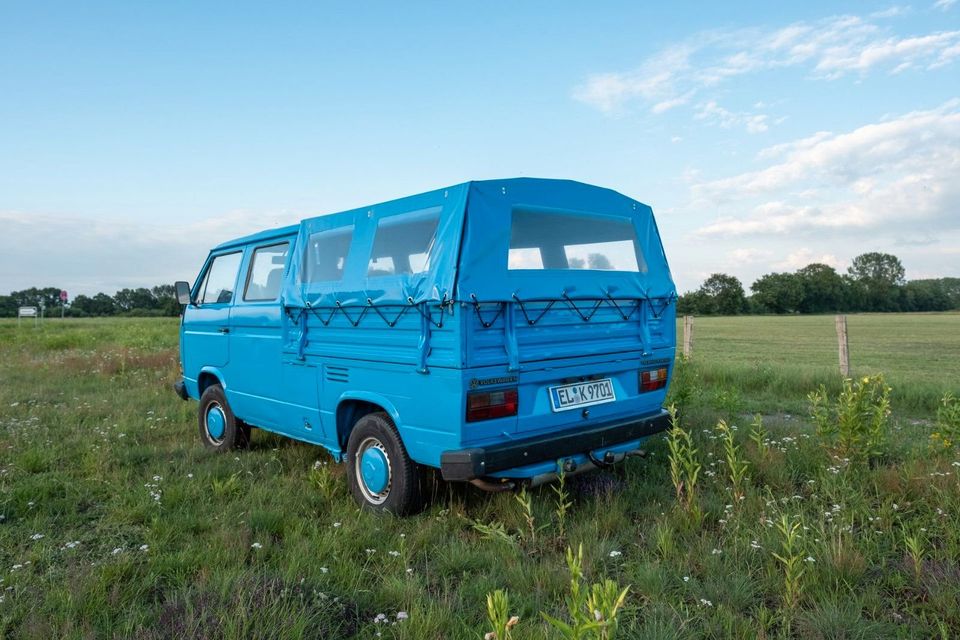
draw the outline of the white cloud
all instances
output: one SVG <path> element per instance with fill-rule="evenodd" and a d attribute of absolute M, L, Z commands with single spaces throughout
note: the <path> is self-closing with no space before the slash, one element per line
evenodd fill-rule
<path fill-rule="evenodd" d="M 0 250 L 6 266 L 0 273 L 0 293 L 32 286 L 61 286 L 72 295 L 102 292 L 111 293 L 121 288 L 171 284 L 176 280 L 192 280 L 196 275 L 207 252 L 221 242 L 267 228 L 293 223 L 303 217 L 286 212 L 271 214 L 238 211 L 186 224 L 139 223 L 119 220 L 97 220 L 81 217 L 11 212 L 0 212 Z"/>
<path fill-rule="evenodd" d="M 950 10 L 957 1 L 958 0 L 938 0 L 933 4 L 934 8 L 946 11 Z"/>
<path fill-rule="evenodd" d="M 798 22 L 776 29 L 746 29 L 709 31 L 700 33 L 686 41 L 669 46 L 645 60 L 635 70 L 592 74 L 573 90 L 574 98 L 607 113 L 617 112 L 634 101 L 656 113 L 661 113 L 691 101 L 698 93 L 736 77 L 777 68 L 805 67 L 816 77 L 832 80 L 851 73 L 864 75 L 873 70 L 885 70 L 889 73 L 900 73 L 908 69 L 934 68 L 950 64 L 960 56 L 960 30 L 940 31 L 912 36 L 895 35 L 889 27 L 878 24 L 875 20 L 900 14 L 892 8 L 869 17 L 839 16 L 811 22 Z M 942 4 L 957 0 L 940 0 Z"/>
<path fill-rule="evenodd" d="M 897 17 L 911 13 L 911 6 L 901 6 L 895 5 L 883 10 L 877 11 L 870 14 L 870 18 L 880 19 Z M 955 0 L 947 0 L 950 1 L 957 1 Z"/>
<path fill-rule="evenodd" d="M 749 133 L 753 134 L 766 132 L 769 128 L 769 122 L 768 115 L 764 114 L 744 112 L 732 112 L 720 106 L 712 100 L 700 105 L 695 115 L 695 119 L 718 125 L 723 128 L 743 128 Z"/>
<path fill-rule="evenodd" d="M 728 255 L 729 259 L 728 262 L 734 264 L 754 263 L 769 260 L 775 253 L 769 249 L 755 248 L 738 248 L 731 251 Z"/>
<path fill-rule="evenodd" d="M 960 101 L 954 100 L 936 109 L 913 112 L 839 134 L 821 132 L 807 138 L 765 149 L 758 156 L 758 161 L 769 163 L 764 168 L 721 179 L 697 183 L 691 188 L 696 201 L 707 202 L 725 213 L 697 233 L 706 236 L 778 235 L 816 232 L 830 234 L 849 232 L 895 234 L 928 232 L 935 230 L 960 228 L 960 109 Z"/>
<path fill-rule="evenodd" d="M 803 247 L 787 255 L 783 260 L 773 263 L 773 267 L 780 270 L 793 271 L 814 263 L 826 264 L 839 271 L 845 270 L 848 264 L 847 262 L 839 259 L 832 254 L 826 253 L 817 253 L 805 247 Z"/>

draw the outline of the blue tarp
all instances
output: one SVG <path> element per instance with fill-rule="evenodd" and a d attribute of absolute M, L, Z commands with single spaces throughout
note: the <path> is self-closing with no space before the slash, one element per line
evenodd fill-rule
<path fill-rule="evenodd" d="M 401 305 L 458 301 L 488 301 L 576 299 L 672 299 L 676 293 L 652 212 L 648 206 L 613 191 L 573 181 L 519 178 L 515 179 L 470 182 L 367 207 L 304 220 L 300 226 L 296 248 L 282 294 L 285 307 L 314 308 Z M 560 215 L 556 220 L 584 225 L 602 235 L 601 227 L 612 220 L 633 225 L 637 244 L 636 270 L 626 271 L 586 268 L 544 269 L 508 268 L 511 243 L 517 244 L 516 231 L 511 241 L 511 220 L 516 211 L 529 212 L 529 220 L 537 221 L 536 215 Z M 432 242 L 417 264 L 400 266 L 372 260 L 371 251 L 377 254 L 382 238 L 374 239 L 379 225 L 384 238 L 402 226 L 390 224 L 394 220 L 411 222 L 420 234 L 432 231 Z"/>

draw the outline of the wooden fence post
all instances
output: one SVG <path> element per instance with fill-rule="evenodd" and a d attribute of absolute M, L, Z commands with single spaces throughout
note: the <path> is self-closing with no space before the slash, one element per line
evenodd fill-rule
<path fill-rule="evenodd" d="M 839 347 L 839 362 L 841 375 L 846 378 L 850 373 L 850 359 L 848 341 L 847 319 L 845 315 L 837 315 L 835 318 L 836 329 Z"/>
<path fill-rule="evenodd" d="M 689 359 L 692 353 L 693 339 L 693 323 L 694 317 L 691 315 L 684 315 L 683 342 L 683 353 L 684 357 Z"/>

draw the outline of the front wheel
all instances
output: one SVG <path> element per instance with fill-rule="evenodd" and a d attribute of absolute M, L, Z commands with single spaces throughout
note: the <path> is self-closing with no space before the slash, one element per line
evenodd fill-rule
<path fill-rule="evenodd" d="M 347 475 L 353 497 L 361 506 L 378 511 L 385 511 L 400 516 L 412 514 L 422 509 L 423 505 L 420 468 L 407 454 L 394 424 L 386 413 L 378 412 L 365 415 L 359 419 L 350 434 L 347 447 Z"/>
<path fill-rule="evenodd" d="M 218 451 L 228 451 L 247 447 L 250 439 L 250 427 L 235 417 L 228 403 L 222 385 L 214 384 L 206 388 L 200 398 L 198 420 L 200 438 L 206 448 Z"/>

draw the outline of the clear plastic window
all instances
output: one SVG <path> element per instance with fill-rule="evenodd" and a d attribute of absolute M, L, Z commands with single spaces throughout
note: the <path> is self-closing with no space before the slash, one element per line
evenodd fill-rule
<path fill-rule="evenodd" d="M 512 215 L 510 244 L 508 258 L 508 270 L 569 270 L 602 270 L 628 272 L 646 272 L 646 265 L 638 245 L 634 226 L 629 219 L 606 216 L 591 216 L 562 212 L 515 209 Z"/>
<path fill-rule="evenodd" d="M 319 232 L 310 235 L 305 253 L 302 280 L 306 282 L 314 282 L 337 281 L 342 278 L 353 234 L 353 225 Z"/>
<path fill-rule="evenodd" d="M 431 208 L 382 218 L 378 223 L 366 275 L 371 277 L 400 274 L 424 273 L 430 269 L 430 254 L 435 241 L 441 207 Z"/>
<path fill-rule="evenodd" d="M 232 301 L 242 253 L 238 252 L 216 256 L 209 266 L 199 293 L 198 298 L 202 304 L 226 304 Z"/>
<path fill-rule="evenodd" d="M 255 250 L 252 257 L 244 293 L 244 301 L 269 301 L 276 300 L 279 296 L 283 275 L 283 271 L 290 243 L 284 243 L 261 247 Z"/>

